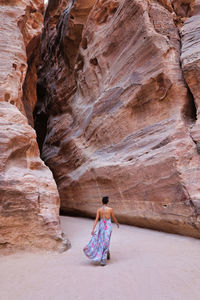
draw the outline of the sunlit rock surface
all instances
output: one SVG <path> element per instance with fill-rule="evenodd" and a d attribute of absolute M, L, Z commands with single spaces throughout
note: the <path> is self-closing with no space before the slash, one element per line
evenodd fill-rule
<path fill-rule="evenodd" d="M 28 91 L 31 86 L 27 86 L 26 95 L 27 106 L 23 104 L 23 85 L 27 69 L 27 52 L 30 56 L 35 47 L 30 48 L 30 44 L 34 44 L 33 40 L 37 39 L 42 28 L 43 12 L 43 2 L 38 0 L 32 1 L 15 1 L 0 1 L 0 122 L 1 126 L 0 141 L 0 242 L 0 253 L 22 249 L 28 249 L 39 248 L 57 250 L 57 249 L 64 250 L 69 246 L 68 241 L 65 241 L 62 235 L 59 218 L 59 198 L 56 186 L 51 172 L 41 160 L 37 143 L 35 131 L 28 125 L 28 121 L 26 117 L 26 110 L 28 103 L 36 103 L 36 95 L 30 95 Z M 32 81 L 36 84 L 37 78 L 32 78 Z"/>
<path fill-rule="evenodd" d="M 94 216 L 102 195 L 110 195 L 110 203 L 114 208 L 120 221 L 131 224 L 180 233 L 199 237 L 199 213 L 200 189 L 199 185 L 200 175 L 198 150 L 191 134 L 191 128 L 196 123 L 196 109 L 193 97 L 183 78 L 183 74 L 180 64 L 181 42 L 178 30 L 188 16 L 180 13 L 178 1 L 141 1 L 137 0 L 105 1 L 77 1 L 73 7 L 73 1 L 54 1 L 50 0 L 45 17 L 45 26 L 42 37 L 41 57 L 43 61 L 38 70 L 38 101 L 35 111 L 35 125 L 38 135 L 38 140 L 43 158 L 52 171 L 57 184 L 61 200 L 61 209 L 67 213 L 89 216 Z"/>

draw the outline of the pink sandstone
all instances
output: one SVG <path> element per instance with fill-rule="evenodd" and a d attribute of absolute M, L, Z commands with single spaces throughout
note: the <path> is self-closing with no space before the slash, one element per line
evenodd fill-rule
<path fill-rule="evenodd" d="M 42 37 L 42 47 L 41 54 L 43 61 L 39 68 L 39 96 L 35 114 L 38 139 L 43 159 L 53 172 L 58 188 L 61 200 L 61 209 L 66 213 L 90 216 L 94 216 L 102 195 L 110 195 L 110 203 L 114 208 L 120 221 L 125 223 L 199 237 L 200 171 L 199 167 L 200 161 L 196 146 L 189 132 L 196 121 L 195 106 L 189 90 L 183 79 L 183 73 L 179 63 L 181 50 L 180 46 L 179 27 L 188 16 L 180 9 L 187 6 L 191 11 L 194 3 L 185 5 L 185 1 L 163 1 L 115 0 L 85 2 L 77 1 L 72 9 L 72 1 L 57 2 L 50 0 L 45 17 L 45 25 Z"/>
<path fill-rule="evenodd" d="M 34 130 L 28 124 L 26 116 L 26 108 L 22 102 L 23 94 L 23 84 L 25 79 L 27 68 L 27 53 L 30 58 L 30 45 L 40 34 L 42 28 L 43 12 L 43 2 L 40 0 L 28 1 L 30 0 L 13 0 L 9 1 L 0 1 L 0 110 L 0 121 L 1 125 L 0 144 L 0 225 L 0 246 L 1 252 L 13 251 L 17 249 L 30 249 L 39 248 L 55 250 L 57 249 L 64 250 L 69 246 L 69 242 L 64 239 L 60 226 L 59 213 L 59 198 L 56 186 L 51 172 L 41 160 Z M 35 100 L 31 99 L 26 93 L 27 100 L 32 104 L 32 110 L 34 107 L 33 102 L 37 100 L 35 95 Z M 35 73 L 34 82 L 38 81 Z"/>

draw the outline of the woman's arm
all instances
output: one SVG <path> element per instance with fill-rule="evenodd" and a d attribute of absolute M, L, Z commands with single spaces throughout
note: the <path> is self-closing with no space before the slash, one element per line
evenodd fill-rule
<path fill-rule="evenodd" d="M 98 208 L 96 215 L 96 217 L 93 227 L 91 234 L 92 235 L 94 235 L 94 231 L 96 226 L 99 219 L 99 210 Z"/>
<path fill-rule="evenodd" d="M 119 224 L 114 214 L 113 209 L 111 209 L 111 215 L 113 220 L 119 229 Z"/>

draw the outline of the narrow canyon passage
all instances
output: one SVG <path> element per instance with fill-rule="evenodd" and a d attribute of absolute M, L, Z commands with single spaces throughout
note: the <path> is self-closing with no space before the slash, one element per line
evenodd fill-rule
<path fill-rule="evenodd" d="M 0 123 L 1 127 L 0 144 L 0 250 L 6 253 L 22 249 L 30 250 L 39 248 L 63 251 L 70 247 L 68 236 L 64 236 L 60 224 L 59 209 L 67 215 L 82 217 L 94 217 L 101 197 L 107 195 L 120 223 L 200 238 L 200 100 L 199 96 L 200 54 L 200 9 L 199 0 L 143 0 L 49 0 L 48 5 L 44 6 L 43 0 L 16 0 L 12 1 L 0 1 L 0 39 L 1 43 L 0 68 Z"/>
<path fill-rule="evenodd" d="M 61 217 L 62 226 L 64 231 L 72 243 L 72 248 L 62 254 L 50 253 L 41 254 L 37 253 L 17 254 L 5 257 L 0 257 L 1 272 L 0 277 L 0 299 L 15 300 L 33 300 L 37 299 L 48 300 L 93 300 L 181 300 L 199 300 L 200 290 L 199 284 L 200 272 L 200 241 L 196 239 L 123 225 L 118 229 L 113 224 L 113 232 L 111 242 L 111 260 L 107 266 L 103 267 L 91 264 L 83 254 L 82 248 L 88 241 L 93 221 L 87 219 L 67 217 Z"/>

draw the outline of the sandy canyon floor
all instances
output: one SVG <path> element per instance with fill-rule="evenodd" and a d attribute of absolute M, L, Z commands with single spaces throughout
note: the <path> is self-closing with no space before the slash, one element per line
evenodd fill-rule
<path fill-rule="evenodd" d="M 200 300 L 200 241 L 196 239 L 122 225 L 118 230 L 114 224 L 113 229 L 111 245 L 111 261 L 104 267 L 92 264 L 83 254 L 82 249 L 89 240 L 93 221 L 88 219 L 65 217 L 61 217 L 62 226 L 64 231 L 71 241 L 72 245 L 71 249 L 61 254 L 55 253 L 20 253 L 8 256 L 0 256 L 0 300 L 94 300 L 196 300 Z"/>

